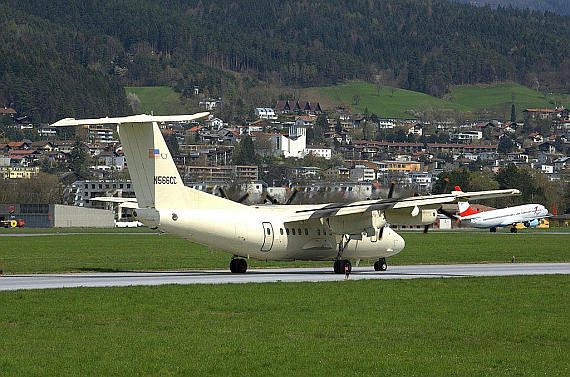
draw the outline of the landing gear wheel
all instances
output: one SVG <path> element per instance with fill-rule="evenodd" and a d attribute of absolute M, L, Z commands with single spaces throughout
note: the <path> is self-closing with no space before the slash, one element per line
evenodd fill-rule
<path fill-rule="evenodd" d="M 239 258 L 235 258 L 230 261 L 230 271 L 233 273 L 245 273 L 247 270 L 247 261 L 244 259 Z"/>
<path fill-rule="evenodd" d="M 349 273 L 351 272 L 352 268 L 351 262 L 349 260 L 345 259 L 343 260 L 335 260 L 334 262 L 333 269 L 335 274 L 344 274 L 345 272 L 345 266 L 349 267 L 348 268 Z"/>
<path fill-rule="evenodd" d="M 490 232 L 493 233 L 495 233 L 497 229 L 495 227 L 491 227 L 493 228 L 490 228 Z"/>
<path fill-rule="evenodd" d="M 380 258 L 378 261 L 374 262 L 374 270 L 377 271 L 386 271 L 387 269 L 387 264 L 385 260 L 385 258 Z"/>
<path fill-rule="evenodd" d="M 512 227 L 510 230 L 511 233 L 517 233 L 517 228 L 516 227 Z"/>

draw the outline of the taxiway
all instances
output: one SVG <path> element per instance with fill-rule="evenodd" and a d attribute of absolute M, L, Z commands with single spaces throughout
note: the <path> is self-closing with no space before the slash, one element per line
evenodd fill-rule
<path fill-rule="evenodd" d="M 317 268 L 250 269 L 246 274 L 233 274 L 226 270 L 209 270 L 154 272 L 128 272 L 45 274 L 7 275 L 0 276 L 0 290 L 41 289 L 76 287 L 102 287 L 127 286 L 177 284 L 216 284 L 239 283 L 294 282 L 315 282 L 344 280 L 344 275 L 335 275 L 330 267 Z M 570 263 L 517 263 L 513 264 L 478 264 L 390 266 L 386 272 L 374 272 L 371 267 L 354 267 L 349 280 L 374 279 L 455 278 L 464 277 L 524 275 L 563 274 L 570 275 Z"/>

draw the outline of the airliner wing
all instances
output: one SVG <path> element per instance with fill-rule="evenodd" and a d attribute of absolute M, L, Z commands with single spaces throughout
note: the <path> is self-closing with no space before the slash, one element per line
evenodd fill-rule
<path fill-rule="evenodd" d="M 129 208 L 136 209 L 138 208 L 138 204 L 136 198 L 132 198 L 112 197 L 95 197 L 90 199 L 91 201 L 110 202 L 115 203 L 119 203 L 119 206 L 123 208 Z"/>
<path fill-rule="evenodd" d="M 452 203 L 462 201 L 486 199 L 507 196 L 520 195 L 520 191 L 515 189 L 480 191 L 470 192 L 454 191 L 448 194 L 442 194 L 412 197 L 396 199 L 392 198 L 388 199 L 372 200 L 361 201 L 350 203 L 335 203 L 303 207 L 287 217 L 287 222 L 297 221 L 336 216 L 340 216 L 373 211 L 380 210 L 413 208 L 418 207 L 418 209 L 429 206 L 433 208 L 445 203 Z"/>

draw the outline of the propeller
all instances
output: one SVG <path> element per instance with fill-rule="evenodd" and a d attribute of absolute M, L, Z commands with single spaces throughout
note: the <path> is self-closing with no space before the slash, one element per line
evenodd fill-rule
<path fill-rule="evenodd" d="M 390 186 L 387 198 L 389 199 L 393 197 L 394 190 L 395 186 L 395 182 L 396 181 L 392 180 Z"/>
<path fill-rule="evenodd" d="M 290 205 L 299 191 L 299 188 L 295 187 L 293 190 L 292 194 L 290 195 L 285 204 L 288 205 Z"/>
<path fill-rule="evenodd" d="M 248 191 L 238 199 L 234 201 L 241 203 L 247 199 L 251 193 Z M 220 186 L 218 186 L 218 192 L 219 192 L 221 197 L 225 199 L 229 199 L 224 189 Z"/>
<path fill-rule="evenodd" d="M 290 205 L 299 191 L 301 190 L 297 187 L 292 190 L 293 191 L 292 193 L 285 202 L 284 205 Z M 268 193 L 265 193 L 265 197 L 264 202 L 268 202 L 275 205 L 281 204 L 279 201 Z"/>

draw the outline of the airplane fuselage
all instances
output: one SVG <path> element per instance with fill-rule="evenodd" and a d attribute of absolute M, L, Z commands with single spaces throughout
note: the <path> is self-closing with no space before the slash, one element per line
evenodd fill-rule
<path fill-rule="evenodd" d="M 287 213 L 294 212 L 297 206 L 244 207 L 240 210 L 174 210 L 160 209 L 159 219 L 155 225 L 161 230 L 209 247 L 243 257 L 261 260 L 332 260 L 338 257 L 338 245 L 341 240 L 347 241 L 350 237 L 335 233 L 327 223 L 319 219 L 311 219 L 299 222 L 283 223 Z M 391 256 L 401 251 L 405 245 L 403 238 L 387 226 L 381 231 L 382 227 L 374 228 L 374 234 L 363 234 L 351 236 L 342 253 L 342 258 L 359 259 L 372 259 Z"/>
<path fill-rule="evenodd" d="M 536 220 L 546 217 L 548 215 L 548 211 L 543 205 L 537 204 L 527 204 L 524 205 L 482 212 L 471 215 L 461 218 L 462 223 L 471 227 L 480 228 L 488 228 L 503 227 L 521 223 L 531 224 Z"/>

